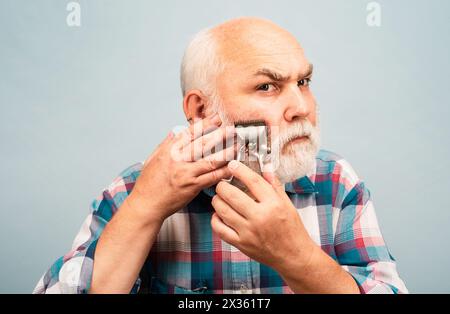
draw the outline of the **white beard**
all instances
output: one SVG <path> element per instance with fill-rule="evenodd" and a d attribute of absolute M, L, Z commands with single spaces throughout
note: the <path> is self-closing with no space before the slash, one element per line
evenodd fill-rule
<path fill-rule="evenodd" d="M 279 136 L 275 139 L 275 143 L 272 144 L 273 155 L 272 162 L 275 166 L 275 172 L 277 176 L 282 183 L 288 183 L 304 176 L 312 174 L 315 170 L 316 166 L 316 155 L 320 146 L 320 130 L 318 124 L 315 128 L 308 120 L 304 119 L 304 120 L 295 122 L 290 125 L 287 130 L 280 131 Z M 300 142 L 294 143 L 291 142 L 293 139 L 300 136 L 308 136 L 308 138 Z"/>
<path fill-rule="evenodd" d="M 320 133 L 319 120 L 317 111 L 317 122 L 315 127 L 309 121 L 305 119 L 291 123 L 286 130 L 280 130 L 278 135 L 272 137 L 272 151 L 271 153 L 273 169 L 281 183 L 285 184 L 307 175 L 314 173 L 316 166 L 316 155 L 320 147 Z M 211 102 L 214 111 L 218 113 L 225 125 L 234 125 L 233 121 L 229 117 L 224 111 L 221 100 L 216 96 L 212 96 Z M 295 137 L 308 136 L 308 138 L 296 143 L 290 143 Z"/>

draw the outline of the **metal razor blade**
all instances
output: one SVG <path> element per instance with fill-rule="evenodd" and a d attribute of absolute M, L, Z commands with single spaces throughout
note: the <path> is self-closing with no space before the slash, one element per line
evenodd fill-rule
<path fill-rule="evenodd" d="M 257 173 L 261 175 L 265 164 L 270 161 L 271 145 L 269 134 L 269 129 L 265 122 L 260 120 L 241 122 L 235 124 L 237 148 L 237 155 L 236 159 L 244 164 Z M 226 180 L 245 192 L 249 192 L 247 188 L 241 181 L 234 177 L 232 177 Z"/>

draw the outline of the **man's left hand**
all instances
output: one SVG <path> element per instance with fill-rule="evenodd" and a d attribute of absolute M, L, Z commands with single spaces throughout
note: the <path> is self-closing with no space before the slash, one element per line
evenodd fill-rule
<path fill-rule="evenodd" d="M 243 164 L 237 161 L 231 161 L 228 166 L 234 176 L 246 185 L 254 198 L 227 182 L 222 181 L 217 184 L 216 193 L 212 200 L 212 205 L 215 210 L 211 220 L 212 229 L 226 242 L 234 246 L 249 257 L 280 272 L 289 272 L 290 265 L 295 261 L 295 265 L 308 265 L 316 245 L 308 234 L 296 209 L 284 190 L 284 186 L 272 172 L 265 172 L 262 177 Z"/>

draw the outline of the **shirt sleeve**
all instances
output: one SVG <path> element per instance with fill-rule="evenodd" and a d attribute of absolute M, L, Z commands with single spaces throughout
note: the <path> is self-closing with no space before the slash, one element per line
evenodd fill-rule
<path fill-rule="evenodd" d="M 378 223 L 374 207 L 371 198 L 370 193 L 362 181 L 358 181 L 345 197 L 342 204 L 342 208 L 338 218 L 334 242 L 336 255 L 338 260 L 342 267 L 352 275 L 358 285 L 361 293 L 409 293 L 404 283 L 400 278 L 396 268 L 396 263 L 389 251 L 382 236 Z"/>
<path fill-rule="evenodd" d="M 100 196 L 92 202 L 90 213 L 83 223 L 79 232 L 76 236 L 73 242 L 72 249 L 66 254 L 55 261 L 40 279 L 33 292 L 35 294 L 49 294 L 53 293 L 62 294 L 81 294 L 88 293 L 90 287 L 93 269 L 94 258 L 97 242 L 106 225 L 112 217 L 129 193 L 130 185 L 129 179 L 119 176 Z M 140 285 L 140 278 L 137 279 L 130 293 L 137 293 Z"/>

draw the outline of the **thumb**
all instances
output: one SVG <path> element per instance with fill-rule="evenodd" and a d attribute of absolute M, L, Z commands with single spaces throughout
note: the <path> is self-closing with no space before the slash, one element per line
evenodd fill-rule
<path fill-rule="evenodd" d="M 263 172 L 262 171 L 263 177 L 264 179 L 271 184 L 274 189 L 279 193 L 282 192 L 284 193 L 284 186 L 280 181 L 275 173 L 273 165 L 271 163 L 267 163 L 269 164 L 264 165 Z"/>

